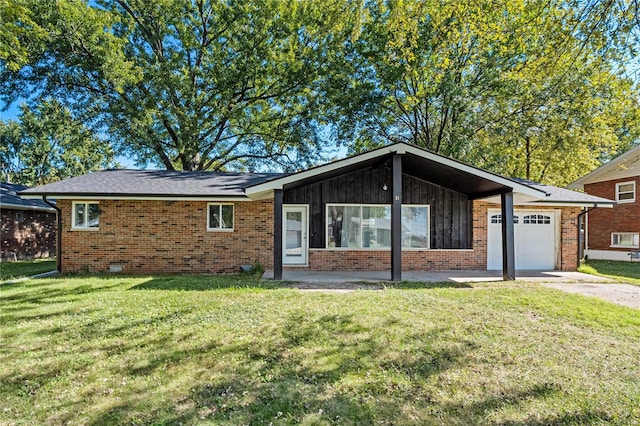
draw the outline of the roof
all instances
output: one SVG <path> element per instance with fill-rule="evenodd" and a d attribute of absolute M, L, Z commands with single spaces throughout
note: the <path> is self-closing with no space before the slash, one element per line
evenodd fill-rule
<path fill-rule="evenodd" d="M 282 177 L 248 187 L 246 193 L 252 199 L 271 198 L 275 189 L 290 189 L 321 179 L 325 179 L 369 166 L 376 167 L 381 163 L 387 161 L 395 154 L 403 154 L 403 171 L 419 178 L 456 191 L 468 195 L 470 199 L 480 199 L 507 192 L 514 192 L 514 200 L 522 202 L 541 199 L 546 197 L 546 193 L 542 190 L 470 165 L 439 155 L 416 146 L 403 143 L 397 143 L 357 155 Z"/>
<path fill-rule="evenodd" d="M 41 200 L 27 199 L 22 198 L 16 194 L 28 188 L 27 186 L 18 184 L 6 183 L 0 183 L 0 208 L 7 209 L 33 210 L 50 211 L 54 211 L 56 210 Z"/>
<path fill-rule="evenodd" d="M 230 199 L 247 199 L 244 191 L 247 186 L 263 182 L 283 176 L 283 174 L 261 173 L 241 173 L 141 170 L 116 169 L 95 172 L 34 188 L 23 191 L 21 195 L 32 197 L 37 196 L 48 196 L 58 199 L 80 199 L 110 198 L 161 199 L 171 198 L 190 199 L 194 198 L 203 199 L 221 198 Z"/>
<path fill-rule="evenodd" d="M 272 173 L 244 173 L 135 170 L 120 169 L 95 172 L 42 186 L 25 190 L 20 193 L 26 197 L 38 197 L 45 196 L 58 199 L 185 199 L 243 201 L 251 199 L 264 199 L 272 197 L 274 189 L 290 189 L 321 179 L 326 179 L 366 167 L 375 167 L 388 162 L 394 154 L 403 154 L 403 172 L 467 195 L 472 199 L 499 200 L 499 193 L 513 192 L 515 204 L 598 206 L 612 206 L 614 201 L 522 179 L 510 179 L 404 143 L 398 143 L 292 174 Z"/>
<path fill-rule="evenodd" d="M 615 158 L 586 175 L 567 186 L 570 189 L 584 189 L 584 185 L 587 184 L 633 177 L 640 176 L 640 144 Z"/>
<path fill-rule="evenodd" d="M 514 180 L 521 182 L 528 185 L 542 190 L 549 194 L 545 199 L 534 202 L 533 204 L 541 205 L 546 204 L 574 204 L 579 206 L 602 207 L 613 207 L 615 201 L 591 195 L 585 193 L 552 186 L 539 183 L 523 179 L 514 178 Z"/>

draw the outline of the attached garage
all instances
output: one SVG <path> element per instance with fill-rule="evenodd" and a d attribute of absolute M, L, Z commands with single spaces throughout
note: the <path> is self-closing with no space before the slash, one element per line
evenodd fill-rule
<path fill-rule="evenodd" d="M 560 236 L 560 210 L 519 210 L 515 209 L 514 214 L 514 234 L 515 266 L 517 270 L 554 270 L 557 265 Z M 502 270 L 502 246 L 501 215 L 499 210 L 489 210 L 488 217 L 488 225 L 487 270 Z"/>

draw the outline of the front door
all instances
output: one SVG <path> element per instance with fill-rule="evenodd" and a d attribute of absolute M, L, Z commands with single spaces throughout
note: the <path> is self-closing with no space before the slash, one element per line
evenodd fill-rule
<path fill-rule="evenodd" d="M 308 250 L 307 235 L 307 206 L 283 206 L 283 264 L 292 265 L 302 265 L 307 264 L 307 254 Z"/>

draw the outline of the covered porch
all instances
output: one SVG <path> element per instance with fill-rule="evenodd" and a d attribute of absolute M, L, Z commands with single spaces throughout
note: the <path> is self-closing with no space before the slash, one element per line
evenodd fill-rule
<path fill-rule="evenodd" d="M 390 256 L 386 280 L 397 281 L 405 280 L 410 272 L 403 269 L 403 231 L 403 208 L 419 204 L 427 205 L 430 243 L 420 249 L 424 252 L 451 248 L 473 250 L 473 231 L 473 222 L 472 201 L 489 199 L 500 204 L 502 222 L 502 280 L 516 280 L 514 245 L 513 211 L 515 202 L 525 202 L 544 199 L 547 194 L 543 191 L 410 145 L 399 143 L 247 188 L 246 193 L 252 199 L 273 199 L 274 237 L 274 258 L 272 279 L 283 280 L 288 266 L 296 266 L 309 269 L 303 273 L 308 274 L 318 266 L 307 263 L 292 265 L 287 262 L 289 233 L 299 233 L 300 250 L 307 254 L 310 248 L 337 256 L 352 254 L 335 244 L 327 216 L 328 208 L 342 205 L 383 206 L 390 212 L 385 218 L 386 231 L 389 237 L 383 248 Z M 434 223 L 452 212 L 456 213 L 455 221 L 459 222 L 460 234 L 464 233 L 455 247 L 448 247 L 441 234 L 451 237 L 451 229 L 436 229 Z M 304 216 L 296 228 L 292 228 L 289 212 L 292 206 L 299 206 L 298 216 Z M 375 252 L 361 243 L 356 249 L 364 257 Z M 371 272 L 358 266 L 357 274 L 363 277 L 377 272 L 374 265 Z M 362 170 L 371 171 L 363 179 Z M 449 269 L 460 269 L 457 265 L 452 264 Z M 326 270 L 335 270 L 329 265 Z"/>

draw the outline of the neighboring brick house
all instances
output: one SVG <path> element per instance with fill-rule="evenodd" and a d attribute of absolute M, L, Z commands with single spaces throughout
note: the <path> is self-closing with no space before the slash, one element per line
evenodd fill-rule
<path fill-rule="evenodd" d="M 579 189 L 590 195 L 612 199 L 617 202 L 612 209 L 596 209 L 585 214 L 585 256 L 592 259 L 621 260 L 633 260 L 630 254 L 640 249 L 640 145 L 614 159 L 568 186 L 572 189 Z"/>
<path fill-rule="evenodd" d="M 514 269 L 575 269 L 577 261 L 577 217 L 583 206 L 612 205 L 612 201 L 554 187 L 505 178 L 406 144 L 396 144 L 293 174 L 222 173 L 116 170 L 97 172 L 25 191 L 24 195 L 55 197 L 61 212 L 61 272 L 86 271 L 123 271 L 127 273 L 214 273 L 239 271 L 241 265 L 263 264 L 278 278 L 288 269 L 331 270 L 391 270 L 393 279 L 400 279 L 401 270 L 502 269 L 506 277 L 514 277 Z M 502 245 L 507 248 L 503 265 Z M 502 223 L 502 216 L 513 218 Z"/>
<path fill-rule="evenodd" d="M 1 220 L 0 241 L 0 259 L 5 260 L 20 260 L 55 256 L 56 240 L 56 210 L 42 201 L 30 199 L 24 199 L 16 194 L 28 188 L 26 186 L 8 183 L 0 183 L 0 216 Z"/>

